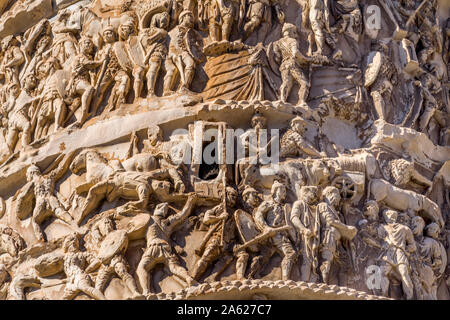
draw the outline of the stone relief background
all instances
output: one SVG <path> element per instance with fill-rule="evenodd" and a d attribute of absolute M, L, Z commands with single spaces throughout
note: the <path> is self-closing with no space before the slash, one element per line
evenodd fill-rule
<path fill-rule="evenodd" d="M 132 0 L 58 1 L 54 0 L 0 1 L 0 299 L 84 299 L 449 299 L 450 271 L 448 261 L 450 237 L 449 59 L 450 5 L 446 0 L 278 0 Z"/>

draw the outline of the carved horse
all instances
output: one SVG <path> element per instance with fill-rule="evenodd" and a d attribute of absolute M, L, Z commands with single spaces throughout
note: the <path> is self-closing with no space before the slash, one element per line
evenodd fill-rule
<path fill-rule="evenodd" d="M 372 179 L 369 185 L 370 193 L 376 202 L 383 202 L 394 209 L 402 211 L 408 210 L 412 210 L 417 214 L 423 212 L 425 217 L 439 224 L 441 228 L 444 226 L 444 221 L 439 206 L 434 202 L 425 196 L 409 190 L 403 190 L 382 179 Z"/>
<path fill-rule="evenodd" d="M 81 210 L 81 214 L 77 222 L 79 226 L 83 219 L 93 210 L 98 207 L 101 201 L 106 198 L 109 203 L 119 198 L 132 200 L 125 205 L 126 208 L 131 208 L 146 209 L 149 198 L 153 191 L 152 184 L 153 180 L 163 180 L 170 179 L 171 176 L 168 170 L 155 170 L 148 172 L 126 171 L 120 162 L 109 162 L 95 150 L 87 149 L 81 152 L 73 161 L 70 166 L 71 171 L 77 175 L 82 169 L 86 169 L 86 183 L 80 185 L 75 188 L 75 193 L 79 195 L 85 192 L 89 192 Z M 139 165 L 132 165 L 130 160 L 127 166 L 134 168 Z M 136 160 L 142 160 L 140 156 Z"/>

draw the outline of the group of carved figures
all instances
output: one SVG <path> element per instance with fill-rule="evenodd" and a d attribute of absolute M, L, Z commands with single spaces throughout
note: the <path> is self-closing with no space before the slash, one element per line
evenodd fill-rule
<path fill-rule="evenodd" d="M 164 68 L 163 95 L 171 95 L 176 89 L 188 94 L 197 69 L 205 60 L 203 49 L 212 45 L 232 41 L 232 30 L 242 30 L 231 48 L 250 48 L 245 41 L 254 33 L 258 43 L 264 43 L 276 17 L 281 26 L 281 38 L 269 44 L 266 51 L 270 64 L 281 77 L 281 86 L 275 89 L 280 100 L 286 102 L 295 83 L 299 86 L 299 105 L 307 101 L 311 83 L 310 64 L 342 64 L 342 52 L 336 48 L 336 36 L 342 33 L 351 44 L 358 44 L 363 28 L 362 13 L 357 1 L 343 0 L 329 4 L 324 0 L 305 0 L 302 4 L 302 25 L 309 38 L 309 49 L 307 55 L 300 52 L 298 27 L 285 21 L 285 14 L 278 3 L 267 0 L 233 1 L 199 1 L 195 11 L 192 3 L 184 7 L 177 3 L 170 7 L 164 6 L 153 8 L 140 19 L 133 10 L 122 13 L 119 25 L 114 27 L 107 21 L 99 18 L 86 7 L 75 13 L 68 10 L 59 11 L 55 21 L 43 20 L 22 35 L 11 35 L 2 39 L 0 74 L 3 79 L 0 95 L 1 106 L 0 111 L 1 128 L 7 144 L 6 158 L 14 153 L 20 135 L 22 147 L 46 137 L 52 125 L 54 132 L 68 126 L 79 127 L 89 118 L 101 112 L 110 112 L 123 103 L 130 102 L 129 92 L 132 87 L 134 99 L 142 97 L 145 83 L 148 97 L 155 96 L 157 77 Z M 447 139 L 445 108 L 447 98 L 441 84 L 445 74 L 434 56 L 443 52 L 441 36 L 436 12 L 437 2 L 433 0 L 419 4 L 414 1 L 395 1 L 395 12 L 407 19 L 407 41 L 417 46 L 420 65 L 410 81 L 421 88 L 423 99 L 422 115 L 412 117 L 418 124 L 418 130 L 427 132 L 429 126 L 442 128 L 435 143 L 444 143 Z M 357 79 L 358 86 L 369 89 L 377 116 L 385 120 L 390 110 L 392 91 L 398 80 L 398 69 L 392 60 L 388 43 L 376 39 L 368 58 L 373 67 L 366 67 L 364 81 Z M 90 25 L 97 20 L 102 26 L 102 30 L 91 31 Z M 325 55 L 327 45 L 334 50 L 330 58 Z M 102 110 L 103 100 L 110 93 L 106 106 Z M 208 31 L 209 37 L 202 36 L 203 31 Z M 313 53 L 314 46 L 318 49 Z"/>
<path fill-rule="evenodd" d="M 104 292 L 111 278 L 116 275 L 124 282 L 133 299 L 152 295 L 152 271 L 159 263 L 186 286 L 195 286 L 200 281 L 218 281 L 234 261 L 235 276 L 239 279 L 264 277 L 265 268 L 276 252 L 280 257 L 281 280 L 291 279 L 295 267 L 302 281 L 330 283 L 333 268 L 337 268 L 339 276 L 373 266 L 378 267 L 379 289 L 368 288 L 372 293 L 390 296 L 393 284 L 400 282 L 405 299 L 437 299 L 437 287 L 444 281 L 447 258 L 440 236 L 444 233 L 444 220 L 438 206 L 425 196 L 397 187 L 406 185 L 411 178 L 431 189 L 432 183 L 413 168 L 408 161 L 402 159 L 391 161 L 390 168 L 394 185 L 383 179 L 371 179 L 368 185 L 370 191 L 362 212 L 348 202 L 346 188 L 330 181 L 331 171 L 337 177 L 352 158 L 326 158 L 303 136 L 305 121 L 298 116 L 291 121 L 291 128 L 281 137 L 282 167 L 264 183 L 260 172 L 248 170 L 255 164 L 240 162 L 237 167 L 242 178 L 239 183 L 225 177 L 215 182 L 222 191 L 222 199 L 193 193 L 183 174 L 183 164 L 176 164 L 173 152 L 161 152 L 161 135 L 149 130 L 148 148 L 124 161 L 107 160 L 97 151 L 89 149 L 62 155 L 44 173 L 34 164 L 27 169 L 27 183 L 15 196 L 14 215 L 21 220 L 29 218 L 37 242 L 47 244 L 42 225 L 47 218 L 54 217 L 72 228 L 75 232 L 64 237 L 61 246 L 64 253 L 44 253 L 28 268 L 10 277 L 5 265 L 0 265 L 0 285 L 9 299 L 25 299 L 25 288 L 39 288 L 53 285 L 54 279 L 47 279 L 48 275 L 62 272 L 66 275 L 63 299 L 71 299 L 81 292 L 95 299 L 105 299 Z M 130 230 L 116 227 L 121 218 L 146 215 L 145 234 L 146 246 L 135 271 L 137 283 L 125 257 L 128 246 Z M 179 245 L 171 237 L 183 225 L 205 233 L 195 252 L 195 264 L 189 272 L 182 264 Z M 16 259 L 27 246 L 19 234 L 9 227 L 1 228 L 0 249 Z M 76 186 L 68 202 L 60 199 L 55 189 L 56 184 L 69 168 L 73 175 L 85 172 L 85 182 Z M 286 177 L 286 165 L 302 166 L 301 177 L 295 181 Z M 97 213 L 105 199 L 109 204 L 121 199 L 126 202 L 116 208 Z M 251 121 L 255 130 L 265 127 L 265 118 L 257 112 Z M 294 203 L 288 203 L 288 193 L 297 188 Z M 247 144 L 260 152 L 265 146 Z M 349 216 L 359 217 L 354 224 L 349 224 Z M 95 280 L 91 272 L 98 270 Z M 83 238 L 85 250 L 79 243 Z"/>

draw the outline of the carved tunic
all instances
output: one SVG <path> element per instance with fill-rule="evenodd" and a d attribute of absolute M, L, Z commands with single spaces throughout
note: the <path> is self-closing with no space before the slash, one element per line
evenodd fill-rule
<path fill-rule="evenodd" d="M 84 270 L 86 269 L 89 264 L 93 262 L 95 258 L 90 253 L 84 252 L 79 252 L 75 253 L 69 253 L 65 255 L 64 262 L 63 267 L 64 265 L 64 271 L 68 278 L 70 284 L 76 284 L 80 281 L 85 280 L 91 281 L 89 277 Z"/>
<path fill-rule="evenodd" d="M 411 230 L 406 226 L 399 223 L 394 223 L 392 224 L 380 226 L 379 232 L 379 236 L 383 238 L 386 243 L 387 249 L 384 255 L 383 260 L 387 262 L 390 266 L 398 266 L 402 264 L 409 266 L 409 263 L 407 249 L 416 247 L 413 234 Z"/>
<path fill-rule="evenodd" d="M 331 206 L 324 202 L 318 204 L 317 210 L 318 210 L 320 216 L 322 228 L 322 235 L 321 233 L 322 242 L 328 246 L 335 248 L 336 244 L 341 239 L 341 235 L 339 231 L 331 224 L 335 221 L 343 223 L 342 214 L 336 210 Z"/>

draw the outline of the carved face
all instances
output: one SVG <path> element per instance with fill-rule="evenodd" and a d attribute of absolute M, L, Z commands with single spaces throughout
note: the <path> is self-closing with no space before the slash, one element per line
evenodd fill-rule
<path fill-rule="evenodd" d="M 25 79 L 24 87 L 30 90 L 36 88 L 37 84 L 37 80 L 35 76 L 33 74 L 29 74 Z"/>
<path fill-rule="evenodd" d="M 153 26 L 155 26 L 162 29 L 167 30 L 169 25 L 169 16 L 167 12 L 162 12 L 164 13 L 160 13 L 153 16 L 151 24 Z"/>
<path fill-rule="evenodd" d="M 414 217 L 412 221 L 412 230 L 414 235 L 417 236 L 422 235 L 425 224 L 424 220 L 421 217 L 417 216 L 418 217 Z"/>
<path fill-rule="evenodd" d="M 302 187 L 301 192 L 301 197 L 304 202 L 311 205 L 315 203 L 317 199 L 317 187 Z"/>
<path fill-rule="evenodd" d="M 78 252 L 79 250 L 79 239 L 75 236 L 68 236 L 70 237 L 66 238 L 63 244 L 63 251 L 66 252 Z"/>
<path fill-rule="evenodd" d="M 134 33 L 134 29 L 131 25 L 125 24 L 121 24 L 119 28 L 119 35 L 121 39 L 125 40 L 129 39 L 129 37 Z"/>
<path fill-rule="evenodd" d="M 191 28 L 195 25 L 194 24 L 193 16 L 189 14 L 187 14 L 182 17 L 182 19 L 181 24 L 186 27 Z"/>
<path fill-rule="evenodd" d="M 106 236 L 106 235 L 114 230 L 114 224 L 113 220 L 109 217 L 102 219 L 99 223 L 99 228 L 101 233 Z"/>
<path fill-rule="evenodd" d="M 253 208 L 255 208 L 259 205 L 260 201 L 260 199 L 257 193 L 257 192 L 252 191 L 254 192 L 249 192 L 245 195 L 244 200 L 247 205 Z"/>
<path fill-rule="evenodd" d="M 80 44 L 80 48 L 83 53 L 89 54 L 93 51 L 94 47 L 94 45 L 92 41 L 90 39 L 86 38 L 87 39 L 83 39 Z"/>
<path fill-rule="evenodd" d="M 376 203 L 369 203 L 365 206 L 363 215 L 370 221 L 374 221 L 378 220 L 379 207 L 378 206 Z"/>
<path fill-rule="evenodd" d="M 26 174 L 27 180 L 27 181 L 31 181 L 36 177 L 40 176 L 41 174 L 41 173 L 38 167 L 34 166 L 30 166 L 27 170 Z"/>
<path fill-rule="evenodd" d="M 167 216 L 168 210 L 168 203 L 166 202 L 164 203 L 158 204 L 155 209 L 153 214 L 156 216 L 162 217 L 163 218 Z"/>
<path fill-rule="evenodd" d="M 226 197 L 227 206 L 232 207 L 233 207 L 236 205 L 237 197 L 238 196 L 236 191 L 233 189 L 227 188 Z"/>
<path fill-rule="evenodd" d="M 336 207 L 337 206 L 338 206 L 341 200 L 341 198 L 339 190 L 337 188 L 333 188 L 325 194 L 325 198 L 329 203 L 330 204 Z"/>
<path fill-rule="evenodd" d="M 429 224 L 425 229 L 426 233 L 427 236 L 433 238 L 433 239 L 437 239 L 439 234 L 440 229 L 438 224 L 433 222 L 434 223 Z"/>
<path fill-rule="evenodd" d="M 16 97 L 19 95 L 20 91 L 20 89 L 18 85 L 16 84 L 12 84 L 9 88 L 9 92 L 11 96 Z"/>
<path fill-rule="evenodd" d="M 385 210 L 383 213 L 384 218 L 386 222 L 386 223 L 391 224 L 396 222 L 398 217 L 398 215 L 397 211 L 393 210 Z"/>
<path fill-rule="evenodd" d="M 267 122 L 265 118 L 261 116 L 257 116 L 252 118 L 252 122 L 251 124 L 254 129 L 262 129 L 266 128 L 266 124 Z"/>
<path fill-rule="evenodd" d="M 103 37 L 105 42 L 108 43 L 113 43 L 115 40 L 115 33 L 111 30 L 107 30 L 103 32 Z"/>
<path fill-rule="evenodd" d="M 274 201 L 280 203 L 284 201 L 286 197 L 286 193 L 287 193 L 286 189 L 284 186 L 280 186 L 274 189 L 272 196 Z"/>
<path fill-rule="evenodd" d="M 180 142 L 180 143 L 174 146 L 170 149 L 170 157 L 173 163 L 177 164 L 181 164 L 183 162 L 188 145 L 186 143 L 182 142 Z"/>

